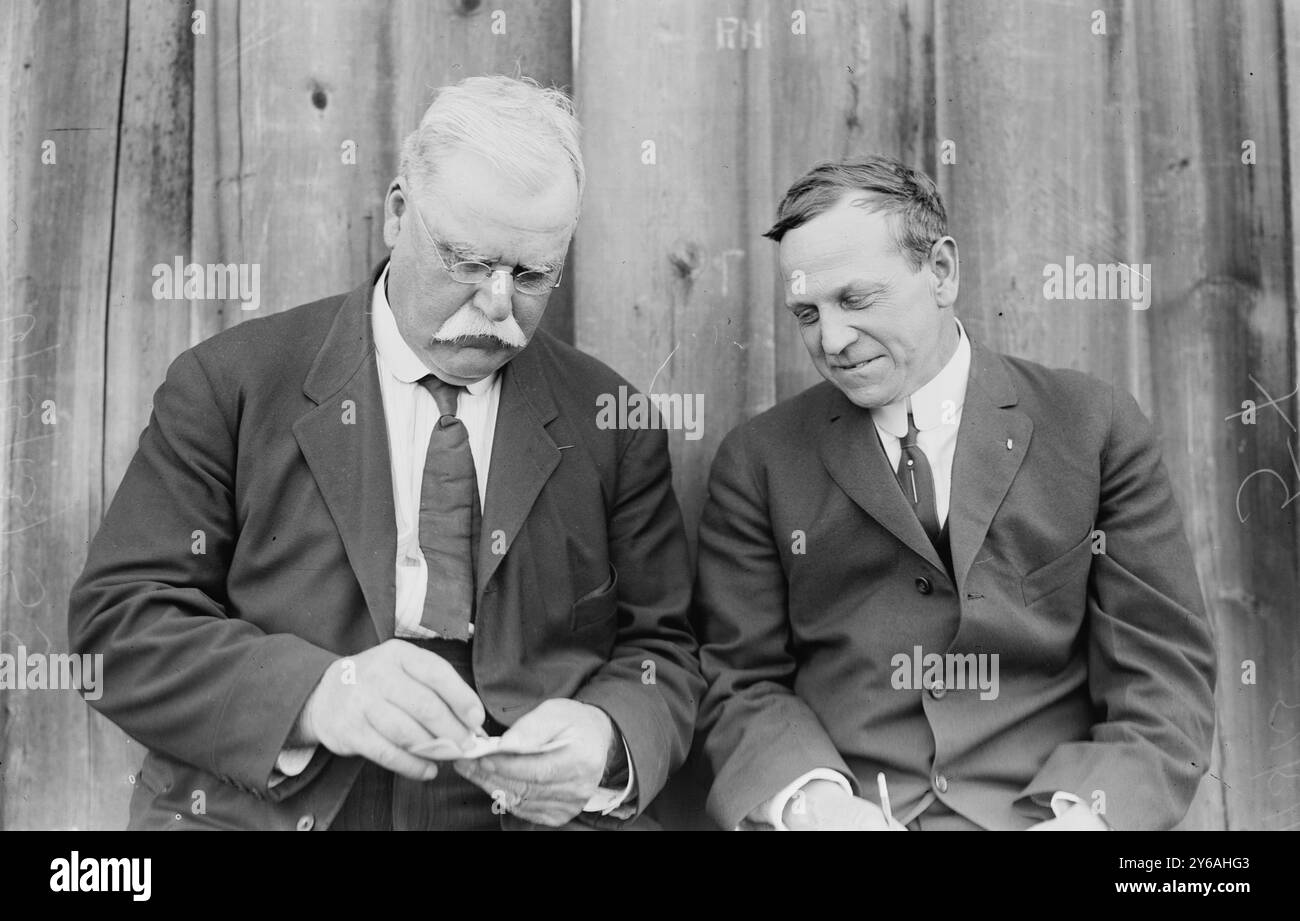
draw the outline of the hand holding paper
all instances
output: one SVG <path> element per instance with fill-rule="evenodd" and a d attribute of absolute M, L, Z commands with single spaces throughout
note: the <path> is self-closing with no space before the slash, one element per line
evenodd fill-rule
<path fill-rule="evenodd" d="M 490 757 L 463 758 L 455 762 L 455 770 L 492 796 L 509 804 L 508 809 L 520 819 L 549 826 L 561 826 L 579 814 L 598 788 L 612 743 L 616 738 L 612 720 L 599 708 L 569 699 L 548 699 L 520 718 L 498 742 Z"/>
<path fill-rule="evenodd" d="M 450 738 L 437 738 L 413 750 L 413 753 L 430 760 L 439 761 L 474 760 L 493 754 L 514 754 L 529 755 L 550 752 L 567 744 L 564 739 L 554 739 L 539 743 L 532 743 L 505 736 L 495 737 L 482 734 L 476 734 L 461 744 Z"/>

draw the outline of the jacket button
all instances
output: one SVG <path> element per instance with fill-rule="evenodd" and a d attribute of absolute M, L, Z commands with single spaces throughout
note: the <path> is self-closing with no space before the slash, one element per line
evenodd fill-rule
<path fill-rule="evenodd" d="M 941 773 L 936 773 L 934 780 L 934 788 L 940 793 L 946 793 L 948 788 L 948 781 L 945 775 Z"/>
<path fill-rule="evenodd" d="M 946 694 L 946 689 L 943 682 L 940 680 L 934 683 L 929 689 L 930 696 L 936 700 L 942 699 Z"/>
<path fill-rule="evenodd" d="M 928 595 L 932 593 L 933 589 L 932 584 L 928 578 L 923 576 L 917 578 L 915 581 L 915 585 L 918 592 L 923 595 Z"/>
<path fill-rule="evenodd" d="M 304 815 L 298 819 L 296 827 L 297 831 L 311 831 L 314 826 L 314 817 L 309 814 L 308 815 Z"/>

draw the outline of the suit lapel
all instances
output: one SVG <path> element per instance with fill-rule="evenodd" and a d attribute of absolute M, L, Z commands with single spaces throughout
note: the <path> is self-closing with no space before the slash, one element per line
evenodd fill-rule
<path fill-rule="evenodd" d="M 829 474 L 845 493 L 884 528 L 942 572 L 946 569 L 899 486 L 882 447 L 869 411 L 855 405 L 836 388 L 830 390 L 827 421 L 821 432 L 819 443 L 819 454 Z"/>
<path fill-rule="evenodd" d="M 380 267 L 368 283 L 347 296 L 303 385 L 304 393 L 318 405 L 296 420 L 292 430 L 341 537 L 381 641 L 394 636 L 396 534 L 388 438 L 371 326 L 371 297 Z"/>
<path fill-rule="evenodd" d="M 959 588 L 964 585 L 965 579 L 987 534 L 991 521 L 1006 495 L 1025 457 L 1033 428 L 1031 418 L 1015 408 L 1017 395 L 1001 357 L 972 341 L 972 362 L 953 463 L 951 501 L 948 518 L 954 573 Z"/>
<path fill-rule="evenodd" d="M 512 546 L 538 495 L 561 459 L 560 449 L 544 427 L 559 415 L 541 368 L 543 341 L 536 339 L 504 367 L 483 515 L 476 578 L 478 600 L 500 564 L 504 553 L 492 551 L 503 546 L 493 536 L 502 537 L 506 550 Z"/>

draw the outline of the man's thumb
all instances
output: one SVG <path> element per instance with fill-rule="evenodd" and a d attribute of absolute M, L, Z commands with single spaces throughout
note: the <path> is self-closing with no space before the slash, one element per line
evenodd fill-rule
<path fill-rule="evenodd" d="M 502 735 L 502 748 L 506 751 L 526 751 L 540 746 L 553 738 L 559 728 L 543 706 L 526 714 Z"/>

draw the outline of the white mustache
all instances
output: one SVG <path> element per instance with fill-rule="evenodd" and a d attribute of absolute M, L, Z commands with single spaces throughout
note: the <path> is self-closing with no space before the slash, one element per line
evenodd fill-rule
<path fill-rule="evenodd" d="M 528 343 L 527 337 L 512 315 L 499 322 L 494 322 L 472 306 L 466 304 L 444 322 L 432 338 L 439 342 L 453 342 L 458 339 L 473 337 L 492 337 L 509 347 L 524 348 Z"/>

